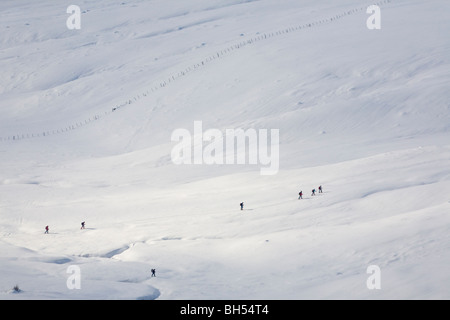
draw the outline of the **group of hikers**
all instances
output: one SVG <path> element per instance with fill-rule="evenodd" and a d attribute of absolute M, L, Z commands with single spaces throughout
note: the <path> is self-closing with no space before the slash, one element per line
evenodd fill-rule
<path fill-rule="evenodd" d="M 152 268 L 151 271 L 151 277 L 156 277 L 156 269 Z M 49 232 L 49 227 L 48 224 L 45 228 L 45 232 L 43 233 L 48 234 Z M 79 229 L 85 229 L 85 221 L 81 222 L 81 228 Z"/>
<path fill-rule="evenodd" d="M 49 227 L 48 224 L 45 228 L 45 232 L 43 233 L 48 234 L 49 232 Z M 79 229 L 85 229 L 85 221 L 81 222 L 81 228 Z"/>
<path fill-rule="evenodd" d="M 318 189 L 318 193 L 323 193 L 323 191 L 322 186 L 319 186 Z M 301 190 L 299 193 L 299 198 L 297 199 L 303 199 L 303 193 Z M 312 189 L 312 193 L 311 196 L 317 195 L 316 194 L 316 189 Z"/>
<path fill-rule="evenodd" d="M 319 186 L 318 189 L 318 193 L 323 193 L 323 191 L 322 186 Z M 299 193 L 299 198 L 297 199 L 303 199 L 303 193 L 301 190 Z M 85 229 L 85 221 L 84 221 L 82 222 L 81 223 L 81 229 Z M 45 229 L 45 233 L 48 234 L 49 230 L 49 226 L 46 226 Z M 316 195 L 316 189 L 312 189 L 312 196 Z M 240 205 L 241 210 L 243 210 L 244 206 L 244 202 L 241 202 Z"/>
<path fill-rule="evenodd" d="M 318 193 L 323 193 L 323 191 L 322 186 L 319 186 L 318 189 Z M 303 193 L 301 190 L 299 193 L 299 198 L 297 199 L 303 199 Z M 81 223 L 81 229 L 85 229 L 85 221 L 84 221 L 82 222 Z M 45 233 L 48 234 L 49 230 L 49 226 L 46 226 L 45 229 Z M 312 196 L 316 195 L 316 189 L 312 189 Z M 241 210 L 243 210 L 244 206 L 244 202 L 241 202 L 240 205 Z"/>
<path fill-rule="evenodd" d="M 321 185 L 318 188 L 318 193 L 323 193 L 323 189 Z M 299 193 L 299 198 L 297 199 L 303 199 L 303 193 L 301 190 Z M 316 189 L 312 189 L 312 194 L 310 195 L 315 196 L 316 194 Z M 244 204 L 244 202 L 241 202 L 240 205 L 241 210 L 243 210 Z"/>

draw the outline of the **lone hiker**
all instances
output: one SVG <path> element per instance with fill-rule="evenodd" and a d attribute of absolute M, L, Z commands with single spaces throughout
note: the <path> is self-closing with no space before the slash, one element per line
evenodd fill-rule
<path fill-rule="evenodd" d="M 156 277 L 156 273 L 155 275 L 156 271 L 155 269 L 151 269 L 151 277 Z"/>
<path fill-rule="evenodd" d="M 85 229 L 85 222 L 83 222 L 85 221 L 81 222 L 81 229 Z"/>
<path fill-rule="evenodd" d="M 49 226 L 47 225 L 45 228 L 45 234 L 48 234 L 49 230 Z"/>
<path fill-rule="evenodd" d="M 242 201 L 240 204 L 241 210 L 243 210 L 244 203 Z"/>

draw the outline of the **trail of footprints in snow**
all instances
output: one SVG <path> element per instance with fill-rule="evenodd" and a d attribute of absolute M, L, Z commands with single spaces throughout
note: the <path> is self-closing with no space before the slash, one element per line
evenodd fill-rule
<path fill-rule="evenodd" d="M 83 121 L 77 122 L 64 128 L 53 130 L 44 130 L 38 133 L 25 133 L 5 136 L 0 138 L 0 142 L 11 141 L 17 141 L 21 140 L 48 136 L 68 132 L 84 126 L 112 114 L 119 109 L 130 105 L 139 100 L 148 96 L 152 93 L 162 89 L 178 79 L 185 76 L 215 60 L 216 60 L 229 53 L 255 43 L 289 33 L 310 28 L 337 21 L 345 17 L 362 11 L 366 11 L 367 6 L 351 9 L 331 17 L 297 26 L 279 30 L 275 32 L 260 34 L 250 39 L 242 41 L 227 48 L 219 51 L 203 60 L 182 70 L 177 73 L 170 76 L 166 79 L 161 81 L 144 92 L 125 101 L 120 104 L 115 106 L 101 114 L 97 114 Z M 383 0 L 373 4 L 378 6 L 392 2 L 395 0 Z"/>

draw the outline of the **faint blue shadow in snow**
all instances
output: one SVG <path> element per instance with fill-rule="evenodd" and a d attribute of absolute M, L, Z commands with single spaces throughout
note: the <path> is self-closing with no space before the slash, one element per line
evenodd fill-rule
<path fill-rule="evenodd" d="M 71 262 L 72 260 L 68 258 L 58 258 L 56 259 L 55 259 L 51 261 L 45 261 L 49 263 L 61 264 L 65 264 Z"/>
<path fill-rule="evenodd" d="M 160 295 L 160 291 L 158 289 L 151 287 L 153 290 L 153 292 L 151 294 L 143 296 L 136 298 L 136 300 L 154 300 L 158 299 Z"/>
<path fill-rule="evenodd" d="M 184 238 L 180 237 L 175 237 L 165 236 L 167 237 L 163 237 L 160 239 L 166 241 L 175 240 L 181 240 Z"/>
<path fill-rule="evenodd" d="M 149 296 L 145 296 L 139 297 L 135 300 L 155 300 L 157 299 L 159 295 L 156 297 L 152 295 L 147 295 Z"/>
<path fill-rule="evenodd" d="M 113 256 L 118 255 L 122 253 L 130 248 L 130 246 L 124 246 L 126 247 L 119 248 L 111 251 L 101 256 L 101 257 L 110 258 L 115 257 Z"/>

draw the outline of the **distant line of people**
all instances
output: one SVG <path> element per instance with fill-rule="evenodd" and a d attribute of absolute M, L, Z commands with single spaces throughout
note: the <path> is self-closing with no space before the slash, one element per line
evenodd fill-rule
<path fill-rule="evenodd" d="M 318 188 L 318 193 L 323 193 L 323 189 L 321 184 Z M 303 191 L 301 191 L 300 190 L 298 199 L 303 199 Z M 315 196 L 316 194 L 316 190 L 315 188 L 311 190 L 311 193 L 312 191 L 311 196 Z M 244 202 L 241 202 L 240 205 L 240 209 L 243 210 L 244 206 Z"/>
<path fill-rule="evenodd" d="M 299 194 L 299 198 L 297 199 L 303 199 L 303 191 L 300 191 Z M 323 191 L 322 186 L 319 186 L 318 189 L 318 193 L 323 193 Z M 81 228 L 79 229 L 85 229 L 85 221 L 81 222 Z M 49 228 L 48 224 L 45 228 L 45 234 L 48 234 L 49 232 Z M 312 189 L 312 193 L 311 196 L 317 195 L 316 194 L 316 189 Z M 243 210 L 244 206 L 244 202 L 241 202 L 240 205 L 241 210 Z"/>
<path fill-rule="evenodd" d="M 45 228 L 45 232 L 43 233 L 48 234 L 49 232 L 49 227 L 48 224 Z M 81 222 L 81 228 L 79 229 L 85 229 L 85 221 Z"/>
<path fill-rule="evenodd" d="M 323 193 L 323 191 L 322 186 L 319 186 L 318 189 L 318 193 Z M 301 190 L 299 193 L 299 198 L 297 199 L 303 199 L 303 193 Z M 316 194 L 316 189 L 312 189 L 312 193 L 311 196 L 315 196 Z"/>

